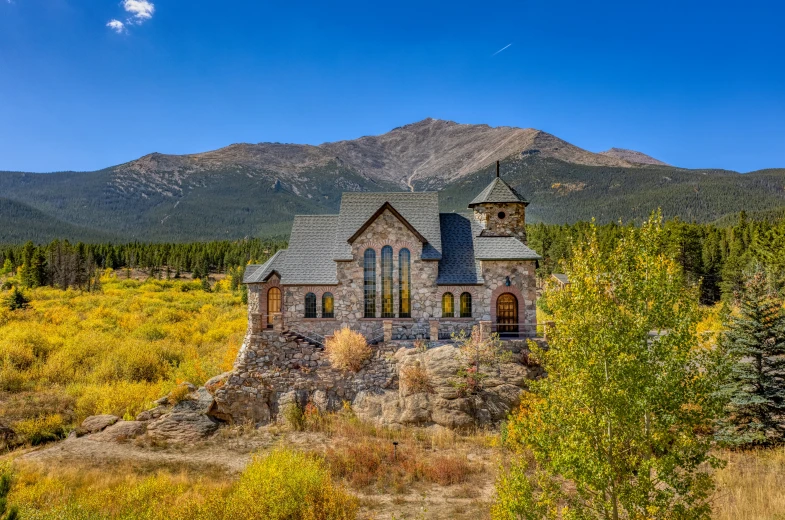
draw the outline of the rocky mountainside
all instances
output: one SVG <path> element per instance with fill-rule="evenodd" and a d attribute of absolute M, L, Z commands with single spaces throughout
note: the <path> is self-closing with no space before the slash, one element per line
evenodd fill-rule
<path fill-rule="evenodd" d="M 498 160 L 517 154 L 552 158 L 575 164 L 594 166 L 633 167 L 641 161 L 630 161 L 623 158 L 588 152 L 540 130 L 463 124 L 429 118 L 419 122 L 396 128 L 382 135 L 323 144 L 318 146 L 274 143 L 236 144 L 210 152 L 179 156 L 154 153 L 114 168 L 116 184 L 123 189 L 158 186 L 164 193 L 171 194 L 181 191 L 189 176 L 199 172 L 220 171 L 230 167 L 263 172 L 269 177 L 299 187 L 309 172 L 332 164 L 352 170 L 364 178 L 397 186 L 401 189 L 412 189 L 415 182 L 426 183 L 431 186 L 443 185 L 474 172 Z"/>
<path fill-rule="evenodd" d="M 667 164 L 648 155 L 637 151 L 619 148 L 614 147 L 599 154 L 607 157 L 611 157 L 629 162 L 629 163 L 667 166 Z"/>
<path fill-rule="evenodd" d="M 599 222 L 641 219 L 659 206 L 667 217 L 680 216 L 688 220 L 711 221 L 741 210 L 769 212 L 785 205 L 785 170 L 772 169 L 744 174 L 723 170 L 688 170 L 667 165 L 638 152 L 615 149 L 600 154 L 592 153 L 539 130 L 462 124 L 428 118 L 381 135 L 314 146 L 276 143 L 236 144 L 205 153 L 186 155 L 150 154 L 133 161 L 94 172 L 64 172 L 45 174 L 0 171 L 0 242 L 46 241 L 61 237 L 77 240 L 124 240 L 188 241 L 288 234 L 294 214 L 336 213 L 344 191 L 368 191 L 439 190 L 443 211 L 463 211 L 470 200 L 493 178 L 495 160 L 502 161 L 502 176 L 530 200 L 529 221 L 559 223 L 597 218 Z"/>

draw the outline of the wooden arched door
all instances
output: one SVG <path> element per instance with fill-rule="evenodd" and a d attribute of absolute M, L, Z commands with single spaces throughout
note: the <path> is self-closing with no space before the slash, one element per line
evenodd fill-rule
<path fill-rule="evenodd" d="M 504 293 L 498 297 L 496 307 L 496 313 L 497 331 L 502 336 L 518 335 L 518 302 L 516 297 L 512 294 L 508 293 Z"/>
<path fill-rule="evenodd" d="M 268 328 L 273 326 L 273 315 L 281 312 L 281 290 L 277 287 L 273 287 L 269 289 L 267 297 L 267 324 Z"/>

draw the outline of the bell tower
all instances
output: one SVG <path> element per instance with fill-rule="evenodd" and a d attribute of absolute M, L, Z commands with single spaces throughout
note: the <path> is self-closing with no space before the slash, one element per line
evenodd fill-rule
<path fill-rule="evenodd" d="M 496 178 L 468 205 L 474 212 L 474 218 L 479 222 L 483 229 L 480 236 L 491 236 L 502 237 L 511 236 L 519 238 L 523 244 L 527 245 L 527 239 L 525 223 L 525 209 L 529 202 L 500 178 L 500 162 L 496 161 Z"/>

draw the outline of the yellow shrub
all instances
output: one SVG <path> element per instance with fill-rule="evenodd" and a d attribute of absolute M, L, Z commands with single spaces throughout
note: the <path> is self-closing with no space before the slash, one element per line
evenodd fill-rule
<path fill-rule="evenodd" d="M 65 433 L 65 427 L 63 419 L 59 413 L 52 415 L 19 421 L 14 426 L 16 434 L 26 441 L 34 445 L 58 439 L 63 437 Z"/>
<path fill-rule="evenodd" d="M 169 393 L 168 397 L 168 401 L 170 405 L 175 405 L 185 400 L 188 396 L 190 392 L 188 387 L 183 384 L 177 386 Z"/>
<path fill-rule="evenodd" d="M 154 401 L 166 394 L 175 385 L 170 382 L 149 383 L 143 382 L 131 382 L 123 381 L 109 384 L 70 387 L 70 391 L 76 399 L 75 412 L 78 422 L 91 415 L 102 414 L 113 414 L 121 417 L 128 416 L 134 416 L 144 410 L 151 408 Z"/>
<path fill-rule="evenodd" d="M 365 361 L 369 359 L 373 353 L 372 349 L 368 346 L 366 339 L 363 335 L 346 327 L 338 330 L 332 338 L 326 342 L 325 351 L 332 365 L 340 369 L 350 370 L 355 372 L 359 371 Z"/>
<path fill-rule="evenodd" d="M 226 517 L 239 520 L 248 519 L 284 520 L 297 518 L 325 520 L 354 519 L 358 506 L 357 499 L 348 494 L 342 487 L 333 484 L 328 470 L 319 458 L 301 453 L 282 449 L 276 449 L 268 455 L 254 458 L 243 473 L 239 481 L 227 498 Z"/>

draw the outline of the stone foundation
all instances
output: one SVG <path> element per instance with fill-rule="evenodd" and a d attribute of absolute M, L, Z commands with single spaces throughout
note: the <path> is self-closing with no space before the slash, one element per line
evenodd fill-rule
<path fill-rule="evenodd" d="M 451 382 L 462 362 L 453 344 L 434 344 L 425 351 L 415 348 L 415 341 L 393 341 L 373 346 L 373 355 L 357 374 L 332 368 L 322 349 L 288 340 L 278 332 L 265 330 L 260 332 L 249 332 L 238 355 L 233 371 L 223 379 L 223 385 L 213 385 L 214 404 L 210 415 L 232 422 L 252 421 L 256 424 L 264 424 L 276 420 L 286 404 L 296 403 L 304 407 L 308 402 L 323 411 L 337 411 L 347 402 L 353 406 L 361 418 L 387 424 L 438 424 L 449 427 L 467 427 L 473 420 L 478 424 L 498 422 L 515 406 L 528 380 L 543 375 L 540 368 L 526 365 L 528 350 L 525 341 L 506 342 L 505 346 L 515 353 L 516 362 L 504 364 L 489 380 L 494 386 L 479 395 L 458 396 Z M 434 382 L 434 394 L 413 395 L 399 385 L 399 370 L 415 361 L 422 362 Z M 410 409 L 422 406 L 426 408 L 415 413 Z"/>

